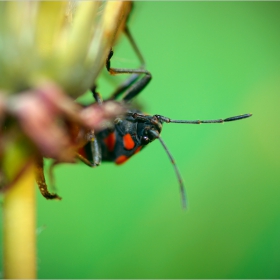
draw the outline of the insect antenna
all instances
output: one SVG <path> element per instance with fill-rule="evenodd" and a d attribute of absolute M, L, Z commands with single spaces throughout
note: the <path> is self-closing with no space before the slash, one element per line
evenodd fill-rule
<path fill-rule="evenodd" d="M 170 123 L 178 123 L 193 124 L 212 123 L 222 123 L 226 122 L 235 121 L 247 118 L 252 116 L 252 114 L 242 114 L 244 115 L 240 115 L 227 118 L 223 119 L 207 120 L 173 120 L 169 118 L 160 115 L 156 115 L 156 116 L 161 122 Z"/>
<path fill-rule="evenodd" d="M 149 132 L 151 133 L 157 138 L 158 138 L 163 147 L 167 154 L 174 168 L 180 188 L 182 203 L 183 208 L 186 208 L 187 206 L 187 200 L 186 195 L 185 188 L 182 177 L 176 164 L 174 159 L 166 145 L 163 140 L 156 131 L 153 130 Z"/>
<path fill-rule="evenodd" d="M 233 116 L 235 117 L 230 117 L 225 119 L 209 120 L 202 120 L 204 121 L 196 120 L 173 120 L 166 117 L 160 115 L 156 115 L 156 116 L 161 122 L 172 123 L 182 123 L 193 124 L 210 123 L 221 123 L 228 122 L 237 121 L 248 118 L 252 116 L 252 114 L 242 114 L 244 115 Z"/>
<path fill-rule="evenodd" d="M 174 168 L 177 177 L 178 183 L 179 181 L 181 196 L 183 209 L 187 207 L 187 202 L 185 189 L 182 177 L 177 166 L 173 157 L 167 147 L 162 138 L 159 136 L 158 138 L 163 147 L 167 154 Z"/>
<path fill-rule="evenodd" d="M 171 123 L 180 123 L 191 124 L 212 123 L 221 123 L 235 121 L 247 118 L 252 116 L 252 114 L 242 114 L 244 115 L 239 115 L 223 119 L 207 120 L 173 120 L 169 118 L 159 115 L 155 115 L 155 116 L 160 122 Z M 179 182 L 183 208 L 187 208 L 187 201 L 184 184 L 181 175 L 173 157 L 170 152 L 163 140 L 156 131 L 152 130 L 149 132 L 151 133 L 157 138 L 158 138 L 163 147 L 167 154 L 174 168 L 177 178 L 178 182 Z"/>

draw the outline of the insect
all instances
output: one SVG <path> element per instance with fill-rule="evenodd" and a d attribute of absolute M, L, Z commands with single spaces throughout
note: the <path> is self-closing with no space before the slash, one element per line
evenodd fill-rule
<path fill-rule="evenodd" d="M 156 139 L 160 141 L 172 164 L 176 174 L 180 189 L 183 208 L 186 207 L 187 202 L 184 184 L 180 173 L 172 155 L 160 135 L 164 123 L 199 124 L 219 123 L 235 121 L 250 117 L 253 114 L 245 114 L 223 119 L 205 120 L 174 120 L 161 115 L 148 115 L 130 106 L 130 102 L 138 95 L 139 95 L 151 80 L 152 76 L 145 68 L 145 62 L 134 40 L 127 27 L 123 29 L 141 63 L 140 69 L 117 69 L 111 67 L 111 59 L 113 55 L 113 51 L 111 49 L 106 62 L 106 68 L 112 74 L 131 74 L 131 76 L 126 80 L 113 92 L 109 98 L 103 101 L 101 96 L 96 90 L 96 85 L 91 89 L 94 99 L 100 106 L 108 100 L 116 100 L 121 97 L 120 101 L 128 108 L 124 116 L 117 118 L 112 126 L 106 128 L 99 132 L 88 137 L 89 141 L 79 147 L 76 157 L 89 166 L 94 167 L 100 165 L 101 161 L 113 162 L 119 165 L 124 163 L 132 156 L 136 154 L 144 148 L 150 143 Z M 45 188 L 45 192 L 41 191 L 44 196 L 50 199 L 59 197 L 54 194 L 50 194 Z"/>
<path fill-rule="evenodd" d="M 113 126 L 106 128 L 95 135 L 95 140 L 88 143 L 78 151 L 77 157 L 86 164 L 92 167 L 97 166 L 103 161 L 113 162 L 119 165 L 125 163 L 131 156 L 135 155 L 155 139 L 159 139 L 173 166 L 179 183 L 183 207 L 186 207 L 186 195 L 182 177 L 172 155 L 164 142 L 160 136 L 162 129 L 163 123 L 201 124 L 204 123 L 221 123 L 235 121 L 250 117 L 253 114 L 245 114 L 223 119 L 207 120 L 173 120 L 167 117 L 160 115 L 147 115 L 138 110 L 130 107 L 123 118 L 117 118 Z M 108 71 L 112 74 L 130 73 L 133 75 L 119 87 L 107 100 L 115 100 L 122 94 L 121 102 L 128 104 L 135 97 L 142 92 L 145 87 L 150 81 L 152 77 L 150 73 L 144 69 L 144 60 L 127 27 L 125 31 L 133 47 L 141 62 L 141 69 L 119 69 L 111 68 L 110 61 L 114 52 L 111 51 L 108 57 L 106 65 Z M 100 105 L 103 102 L 101 97 L 96 91 L 95 86 L 92 90 L 95 99 Z M 140 79 L 138 79 L 140 75 L 145 75 Z"/>

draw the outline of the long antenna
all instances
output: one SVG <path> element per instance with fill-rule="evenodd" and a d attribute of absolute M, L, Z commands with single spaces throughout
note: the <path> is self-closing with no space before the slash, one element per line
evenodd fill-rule
<path fill-rule="evenodd" d="M 227 118 L 223 119 L 207 120 L 173 120 L 163 116 L 159 115 L 155 115 L 158 120 L 162 122 L 171 123 L 182 123 L 191 124 L 212 123 L 221 123 L 239 120 L 247 118 L 252 116 L 252 114 L 242 114 L 244 115 L 240 115 Z M 155 135 L 157 134 L 157 137 L 161 143 L 169 158 L 174 168 L 177 178 L 179 182 L 183 208 L 187 208 L 187 202 L 185 189 L 183 181 L 181 175 L 173 157 L 161 137 L 156 133 L 152 133 Z M 153 132 L 155 131 L 150 131 Z"/>
<path fill-rule="evenodd" d="M 182 177 L 177 166 L 173 157 L 167 147 L 163 140 L 156 131 L 153 130 L 149 132 L 151 133 L 157 138 L 158 138 L 163 147 L 167 154 L 174 168 L 180 188 L 182 203 L 183 208 L 186 208 L 187 206 L 187 200 L 186 195 L 185 188 Z"/>
<path fill-rule="evenodd" d="M 157 115 L 151 116 L 136 112 L 127 112 L 127 116 L 131 116 L 136 120 L 137 120 L 145 122 L 145 121 L 155 125 L 161 126 L 158 124 L 163 123 L 181 123 L 190 124 L 213 123 L 221 123 L 235 121 L 240 120 L 251 117 L 252 115 L 251 113 L 247 114 L 239 115 L 223 119 L 205 120 L 173 120 L 167 117 L 161 115 Z M 180 173 L 178 168 L 173 157 L 162 139 L 159 134 L 161 132 L 152 129 L 148 130 L 150 134 L 152 134 L 154 138 L 158 138 L 167 154 L 173 166 L 180 186 L 180 190 L 182 199 L 182 204 L 183 208 L 187 208 L 187 201 L 185 189 L 181 174 Z"/>
<path fill-rule="evenodd" d="M 252 114 L 242 114 L 244 115 L 240 115 L 227 118 L 223 119 L 207 120 L 173 120 L 169 118 L 165 117 L 161 115 L 155 115 L 161 122 L 170 123 L 178 123 L 193 124 L 212 123 L 221 123 L 233 121 L 244 119 L 252 116 Z"/>
<path fill-rule="evenodd" d="M 158 138 L 167 154 L 174 168 L 177 178 L 179 182 L 181 195 L 183 209 L 187 207 L 187 201 L 185 189 L 182 177 L 176 164 L 174 159 L 164 142 L 160 136 Z"/>

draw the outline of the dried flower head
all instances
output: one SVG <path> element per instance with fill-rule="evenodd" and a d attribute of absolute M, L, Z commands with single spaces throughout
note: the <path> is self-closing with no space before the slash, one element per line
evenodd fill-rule
<path fill-rule="evenodd" d="M 67 1 L 56 2 L 34 1 L 19 1 L 17 2 L 0 2 L 0 109 L 0 158 L 1 176 L 9 178 L 4 182 L 12 182 L 18 175 L 30 159 L 39 156 L 50 157 L 60 162 L 70 162 L 74 160 L 77 147 L 86 141 L 97 130 L 101 129 L 104 122 L 110 120 L 123 113 L 123 108 L 119 103 L 109 102 L 100 105 L 94 104 L 85 108 L 73 101 L 94 85 L 99 74 L 104 65 L 109 52 L 124 25 L 130 10 L 131 2 Z"/>

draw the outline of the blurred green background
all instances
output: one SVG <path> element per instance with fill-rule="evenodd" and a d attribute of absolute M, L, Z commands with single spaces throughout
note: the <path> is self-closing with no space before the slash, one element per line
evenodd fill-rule
<path fill-rule="evenodd" d="M 164 115 L 176 119 L 205 119 L 222 118 L 245 113 L 254 113 L 253 117 L 244 121 L 222 124 L 200 125 L 165 124 L 162 136 L 176 160 L 185 182 L 188 196 L 189 207 L 187 211 L 181 209 L 179 188 L 172 166 L 159 142 L 155 141 L 121 167 L 107 162 L 93 170 L 80 163 L 76 165 L 61 165 L 55 169 L 56 184 L 63 201 L 47 201 L 38 192 L 38 278 L 280 278 L 280 114 L 280 2 L 137 2 L 129 23 L 130 28 L 146 60 L 147 68 L 153 75 L 153 80 L 137 100 L 147 113 Z M 113 67 L 137 67 L 138 61 L 126 39 L 122 38 L 118 43 L 112 62 Z M 99 90 L 103 95 L 109 94 L 120 81 L 120 77 L 110 77 L 105 70 L 100 79 Z"/>

